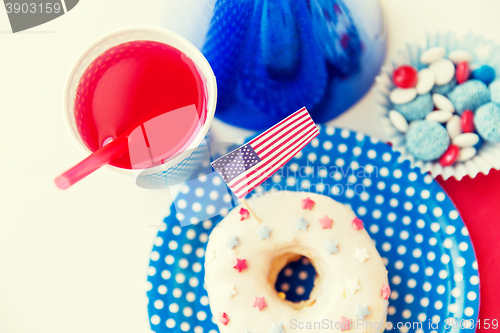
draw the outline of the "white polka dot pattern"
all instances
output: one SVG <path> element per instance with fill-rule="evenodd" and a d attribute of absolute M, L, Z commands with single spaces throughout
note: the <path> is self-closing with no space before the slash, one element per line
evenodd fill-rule
<path fill-rule="evenodd" d="M 387 266 L 391 290 L 388 321 L 395 323 L 399 322 L 434 321 L 455 318 L 459 320 L 477 319 L 479 302 L 479 280 L 475 255 L 467 230 L 453 204 L 433 178 L 409 167 L 409 162 L 398 163 L 398 154 L 386 145 L 361 134 L 329 127 L 322 127 L 316 143 L 307 146 L 285 166 L 286 172 L 277 173 L 254 191 L 253 195 L 272 188 L 323 193 L 340 202 L 348 203 L 364 222 Z M 152 330 L 156 332 L 217 332 L 217 327 L 212 321 L 206 293 L 203 287 L 204 275 L 203 263 L 208 235 L 223 216 L 218 216 L 204 222 L 180 228 L 181 219 L 192 214 L 194 210 L 205 210 L 209 207 L 224 214 L 227 210 L 227 190 L 220 177 L 209 177 L 209 181 L 216 186 L 216 190 L 200 191 L 204 182 L 187 186 L 179 193 L 177 212 L 167 217 L 155 240 L 148 272 L 148 311 Z M 312 276 L 302 269 L 283 270 L 283 279 L 278 288 L 285 292 L 292 290 L 296 295 L 307 293 Z M 442 322 L 436 332 L 445 332 Z"/>

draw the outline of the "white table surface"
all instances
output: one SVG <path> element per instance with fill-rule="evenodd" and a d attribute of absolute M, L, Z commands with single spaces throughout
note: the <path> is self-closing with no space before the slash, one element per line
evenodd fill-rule
<path fill-rule="evenodd" d="M 130 179 L 105 167 L 66 192 L 58 190 L 53 183 L 53 178 L 84 156 L 71 140 L 62 117 L 62 89 L 67 72 L 78 55 L 90 42 L 110 30 L 131 25 L 160 25 L 160 12 L 166 6 L 173 9 L 180 0 L 121 1 L 117 0 L 85 0 L 67 14 L 49 23 L 18 34 L 11 34 L 5 9 L 0 9 L 0 333 L 111 333 L 133 333 L 150 332 L 146 307 L 145 284 L 150 251 L 157 227 L 167 213 L 170 200 L 167 191 L 141 189 Z M 425 31 L 450 30 L 465 33 L 471 30 L 500 41 L 499 0 L 382 0 L 389 27 L 389 56 L 408 42 L 422 37 Z M 335 120 L 333 124 L 361 131 L 380 137 L 373 111 L 374 96 L 370 93 L 347 113 Z M 182 0 L 194 6 L 207 0 Z"/>

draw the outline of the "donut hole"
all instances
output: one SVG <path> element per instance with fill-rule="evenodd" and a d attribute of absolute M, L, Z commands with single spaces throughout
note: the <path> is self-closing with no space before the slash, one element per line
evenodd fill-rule
<path fill-rule="evenodd" d="M 293 303 L 293 307 L 299 309 L 308 305 L 311 294 L 314 288 L 316 279 L 318 275 L 314 266 L 309 258 L 300 254 L 290 253 L 286 253 L 273 260 L 273 266 L 275 269 L 271 271 L 269 278 L 270 282 L 274 281 L 274 288 L 280 298 L 286 302 Z M 272 276 L 273 273 L 277 276 Z"/>

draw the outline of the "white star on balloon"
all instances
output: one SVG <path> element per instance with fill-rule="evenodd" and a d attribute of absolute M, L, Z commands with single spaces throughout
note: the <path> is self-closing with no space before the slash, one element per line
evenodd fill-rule
<path fill-rule="evenodd" d="M 263 225 L 262 225 L 260 229 L 256 232 L 259 236 L 260 240 L 269 239 L 270 237 L 270 231 L 271 233 L 272 229 L 268 228 Z"/>
<path fill-rule="evenodd" d="M 237 240 L 237 236 L 228 236 L 226 243 L 226 245 L 232 249 L 237 246 L 239 245 L 239 241 Z"/>
<path fill-rule="evenodd" d="M 371 257 L 370 256 L 368 253 L 366 248 L 361 248 L 363 249 L 356 248 L 355 251 L 356 252 L 354 256 L 356 258 L 361 262 L 363 262 L 367 259 Z"/>
<path fill-rule="evenodd" d="M 368 306 L 367 304 L 363 305 L 359 305 L 358 303 L 357 308 L 355 312 L 355 315 L 359 316 L 360 319 L 364 320 L 365 317 L 371 314 L 369 310 L 368 312 Z"/>
<path fill-rule="evenodd" d="M 282 323 L 277 323 L 279 324 L 272 323 L 272 326 L 270 331 L 268 332 L 271 333 L 285 333 L 285 332 L 282 328 Z"/>
<path fill-rule="evenodd" d="M 357 290 L 360 290 L 360 286 L 359 285 L 357 277 L 356 279 L 346 279 L 346 283 L 345 288 L 346 289 L 353 295 L 355 294 Z"/>
<path fill-rule="evenodd" d="M 233 296 L 237 294 L 237 292 L 234 287 L 234 284 L 229 284 L 231 285 L 223 285 L 222 295 L 229 299 Z"/>
<path fill-rule="evenodd" d="M 307 228 L 309 224 L 309 222 L 308 222 L 301 216 L 300 218 L 294 221 L 295 225 L 296 225 L 296 229 L 299 230 L 307 231 Z"/>
<path fill-rule="evenodd" d="M 338 243 L 337 241 L 333 242 L 330 240 L 328 240 L 326 245 L 325 248 L 330 256 L 333 252 L 334 253 L 338 252 Z"/>

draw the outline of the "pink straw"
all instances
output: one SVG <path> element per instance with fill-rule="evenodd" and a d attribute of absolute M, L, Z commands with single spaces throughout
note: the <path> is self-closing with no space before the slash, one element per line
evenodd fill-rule
<path fill-rule="evenodd" d="M 128 149 L 128 137 L 119 137 L 96 151 L 79 163 L 55 179 L 56 185 L 61 189 L 66 189 L 101 167 L 109 163 L 123 154 Z"/>

